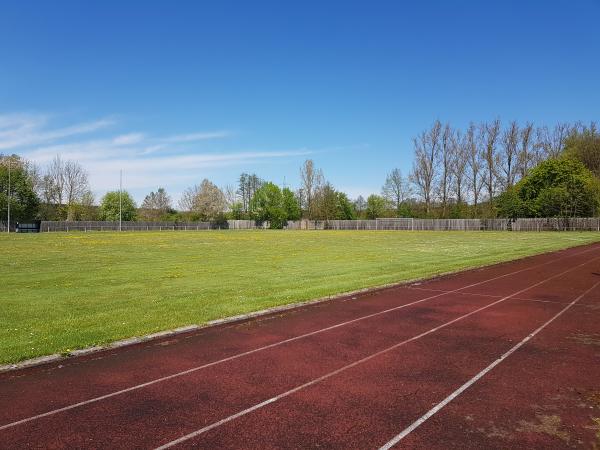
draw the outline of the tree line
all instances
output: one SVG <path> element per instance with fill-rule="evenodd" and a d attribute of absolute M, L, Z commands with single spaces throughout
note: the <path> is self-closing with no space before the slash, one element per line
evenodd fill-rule
<path fill-rule="evenodd" d="M 422 132 L 413 140 L 414 148 L 413 166 L 409 176 L 410 185 L 421 202 L 425 214 L 438 217 L 461 216 L 480 217 L 485 216 L 492 217 L 503 213 L 497 209 L 495 202 L 502 193 L 511 190 L 519 181 L 524 179 L 541 163 L 548 160 L 557 160 L 569 154 L 568 147 L 576 148 L 585 140 L 598 144 L 598 135 L 595 123 L 589 125 L 560 123 L 551 128 L 545 126 L 536 128 L 530 121 L 523 124 L 513 121 L 503 126 L 498 118 L 490 122 L 472 123 L 464 130 L 457 129 L 436 120 L 429 129 Z"/>
<path fill-rule="evenodd" d="M 380 193 L 352 200 L 332 185 L 312 160 L 306 160 L 300 169 L 300 186 L 295 190 L 264 180 L 254 173 L 241 173 L 236 184 L 220 188 L 208 179 L 186 189 L 176 207 L 164 187 L 149 193 L 138 207 L 129 193 L 114 191 L 106 193 L 96 205 L 87 173 L 76 161 L 64 161 L 58 156 L 43 170 L 17 155 L 0 155 L 0 211 L 6 211 L 10 199 L 14 220 L 42 219 L 47 220 L 118 220 L 120 210 L 123 220 L 184 220 L 223 221 L 229 219 L 245 219 L 270 222 L 272 227 L 281 228 L 286 221 L 299 219 L 322 220 L 393 217 L 459 218 L 464 217 L 515 217 L 549 215 L 594 215 L 599 211 L 600 137 L 595 122 L 589 125 L 560 123 L 551 128 L 513 121 L 504 125 L 498 120 L 473 124 L 462 130 L 437 121 L 413 139 L 414 154 L 412 168 L 406 177 L 398 168 L 391 169 L 385 179 Z M 11 172 L 11 194 L 8 193 L 8 167 Z"/>

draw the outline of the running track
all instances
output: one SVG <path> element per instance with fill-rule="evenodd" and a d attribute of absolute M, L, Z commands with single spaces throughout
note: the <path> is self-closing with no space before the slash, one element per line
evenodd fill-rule
<path fill-rule="evenodd" d="M 428 448 L 600 448 L 600 243 L 529 258 L 414 284 L 389 288 L 291 310 L 284 313 L 216 327 L 48 365 L 0 374 L 0 448 L 111 448 Z"/>

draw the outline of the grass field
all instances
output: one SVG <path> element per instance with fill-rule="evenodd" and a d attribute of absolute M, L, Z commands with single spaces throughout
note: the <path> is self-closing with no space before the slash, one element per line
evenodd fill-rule
<path fill-rule="evenodd" d="M 12 235 L 0 234 L 0 363 L 13 362 L 36 356 L 71 350 L 190 324 L 200 324 L 210 320 L 355 289 L 426 277 L 600 240 L 600 233 L 427 232 L 293 231 L 214 231 L 210 232 L 167 232 Z"/>

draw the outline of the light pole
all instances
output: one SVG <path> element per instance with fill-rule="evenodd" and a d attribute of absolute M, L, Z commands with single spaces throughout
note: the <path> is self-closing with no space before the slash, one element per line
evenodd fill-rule
<path fill-rule="evenodd" d="M 8 160 L 8 183 L 7 204 L 7 233 L 10 233 L 10 212 L 11 190 L 11 159 L 9 155 Z"/>
<path fill-rule="evenodd" d="M 120 178 L 119 197 L 119 230 L 121 233 L 122 229 L 122 170 L 120 170 Z"/>

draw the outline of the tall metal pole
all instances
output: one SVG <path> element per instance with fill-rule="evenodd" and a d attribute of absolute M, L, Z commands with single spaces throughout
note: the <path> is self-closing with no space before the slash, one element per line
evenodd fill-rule
<path fill-rule="evenodd" d="M 119 231 L 123 230 L 122 229 L 122 170 L 120 170 L 120 178 L 119 197 Z"/>
<path fill-rule="evenodd" d="M 10 233 L 10 214 L 11 192 L 11 158 L 9 155 L 8 160 L 8 183 L 7 204 L 7 233 Z"/>

